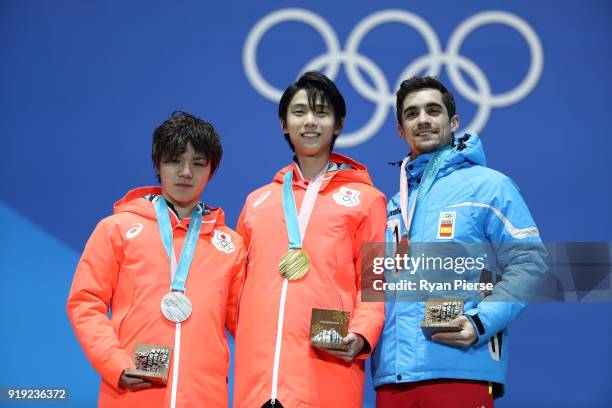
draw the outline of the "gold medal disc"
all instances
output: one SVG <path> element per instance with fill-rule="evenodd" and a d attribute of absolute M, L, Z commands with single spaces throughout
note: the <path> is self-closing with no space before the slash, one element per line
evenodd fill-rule
<path fill-rule="evenodd" d="M 301 249 L 290 249 L 281 259 L 279 266 L 279 271 L 282 277 L 291 280 L 298 280 L 305 276 L 308 272 L 310 265 L 310 261 L 307 254 Z"/>

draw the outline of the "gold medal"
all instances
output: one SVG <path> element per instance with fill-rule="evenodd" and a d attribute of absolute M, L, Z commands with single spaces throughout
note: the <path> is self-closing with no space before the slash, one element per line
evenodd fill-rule
<path fill-rule="evenodd" d="M 279 271 L 282 277 L 291 280 L 298 280 L 305 276 L 308 272 L 310 265 L 310 261 L 307 254 L 301 249 L 290 249 L 281 259 L 279 266 Z"/>

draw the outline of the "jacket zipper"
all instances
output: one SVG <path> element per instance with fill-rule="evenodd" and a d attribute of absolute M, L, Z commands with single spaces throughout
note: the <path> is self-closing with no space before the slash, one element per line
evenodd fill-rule
<path fill-rule="evenodd" d="M 284 278 L 281 294 L 279 309 L 275 350 L 273 370 L 271 395 L 270 398 L 273 405 L 277 398 L 278 381 L 278 377 L 282 339 L 283 326 L 285 307 L 287 290 L 288 288 L 288 280 Z"/>

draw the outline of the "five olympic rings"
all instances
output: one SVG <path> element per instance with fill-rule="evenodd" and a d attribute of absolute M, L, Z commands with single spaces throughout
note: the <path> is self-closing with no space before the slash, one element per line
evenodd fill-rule
<path fill-rule="evenodd" d="M 243 63 L 247 77 L 255 89 L 264 97 L 275 102 L 280 100 L 283 91 L 269 84 L 261 75 L 256 60 L 257 49 L 264 34 L 272 27 L 283 22 L 296 21 L 309 25 L 321 35 L 327 47 L 327 52 L 315 58 L 306 64 L 301 72 L 314 69 L 322 71 L 333 80 L 338 75 L 340 64 L 345 63 L 347 77 L 358 93 L 377 106 L 371 118 L 361 129 L 341 136 L 336 143 L 338 147 L 352 147 L 372 138 L 385 122 L 389 107 L 394 110 L 395 104 L 394 90 L 399 88 L 401 81 L 427 69 L 427 75 L 438 75 L 443 63 L 454 87 L 463 97 L 478 106 L 475 116 L 465 128 L 478 133 L 484 128 L 492 108 L 511 105 L 525 97 L 537 84 L 543 68 L 543 52 L 540 39 L 530 25 L 516 15 L 501 11 L 487 11 L 476 14 L 463 21 L 450 36 L 446 52 L 442 51 L 438 37 L 430 25 L 420 17 L 405 10 L 389 9 L 371 14 L 358 23 L 348 36 L 345 52 L 341 51 L 339 41 L 334 31 L 325 19 L 305 9 L 287 8 L 272 12 L 257 22 L 248 34 L 243 51 Z M 491 94 L 489 82 L 481 69 L 470 60 L 459 54 L 462 43 L 473 30 L 488 24 L 503 24 L 515 29 L 523 36 L 529 47 L 531 59 L 529 70 L 523 81 L 512 90 L 498 95 Z M 364 37 L 375 27 L 388 23 L 401 23 L 416 29 L 425 41 L 430 54 L 419 57 L 404 69 L 392 91 L 380 67 L 370 59 L 359 53 L 359 47 Z M 460 68 L 472 77 L 477 89 L 470 87 L 460 74 Z M 360 68 L 371 78 L 374 88 L 360 75 Z"/>

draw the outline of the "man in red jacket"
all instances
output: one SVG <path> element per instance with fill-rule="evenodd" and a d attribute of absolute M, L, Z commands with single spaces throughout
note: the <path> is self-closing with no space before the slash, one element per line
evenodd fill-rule
<path fill-rule="evenodd" d="M 238 295 L 244 278 L 245 251 L 242 239 L 224 224 L 223 210 L 199 203 L 200 195 L 220 163 L 222 150 L 218 135 L 210 124 L 189 114 L 177 112 L 156 129 L 153 135 L 152 158 L 161 186 L 137 188 L 115 203 L 114 214 L 100 221 L 89 240 L 77 268 L 67 303 L 68 314 L 79 341 L 92 365 L 102 378 L 99 400 L 99 407 L 227 407 L 228 397 L 227 382 L 229 355 L 224 326 L 235 334 Z M 137 343 L 168 347 L 172 349 L 167 385 L 158 387 L 126 370 L 135 368 L 134 350 Z"/>
<path fill-rule="evenodd" d="M 236 408 L 269 406 L 280 407 L 362 407 L 365 360 L 377 342 L 384 319 L 384 303 L 362 302 L 361 263 L 362 243 L 383 242 L 386 218 L 384 195 L 374 188 L 365 167 L 349 158 L 330 151 L 343 126 L 346 112 L 344 99 L 333 82 L 319 72 L 307 72 L 298 81 L 287 88 L 279 103 L 279 119 L 285 137 L 295 154 L 294 160 L 279 171 L 272 182 L 254 191 L 247 197 L 237 227 L 248 248 L 248 271 L 240 302 L 240 315 L 236 339 L 236 369 L 234 403 Z M 348 349 L 344 351 L 327 351 L 310 345 L 311 314 L 313 309 L 325 309 L 350 313 L 348 333 L 342 340 Z"/>

